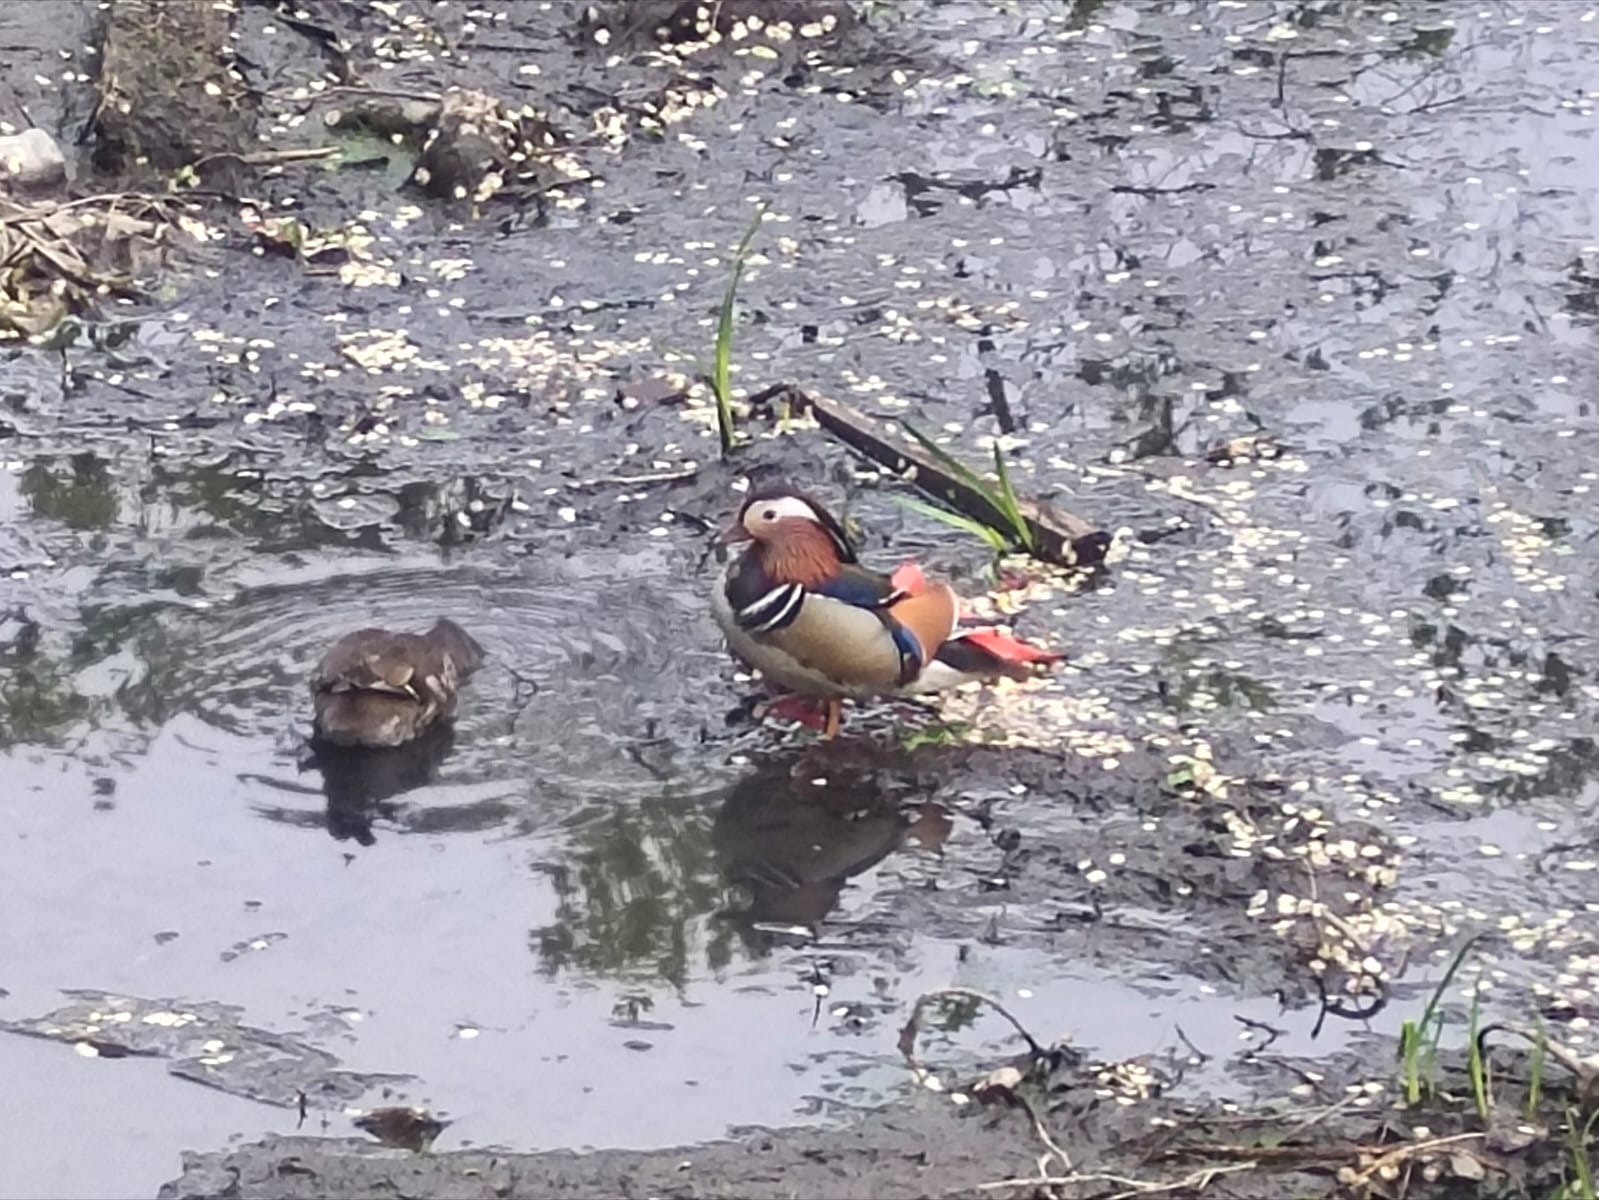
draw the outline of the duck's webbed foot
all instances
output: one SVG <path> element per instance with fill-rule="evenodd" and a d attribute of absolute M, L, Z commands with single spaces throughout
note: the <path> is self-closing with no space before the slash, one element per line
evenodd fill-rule
<path fill-rule="evenodd" d="M 796 694 L 777 697 L 761 704 L 756 711 L 757 718 L 764 719 L 770 717 L 797 722 L 811 730 L 826 731 L 828 719 L 827 701 Z"/>

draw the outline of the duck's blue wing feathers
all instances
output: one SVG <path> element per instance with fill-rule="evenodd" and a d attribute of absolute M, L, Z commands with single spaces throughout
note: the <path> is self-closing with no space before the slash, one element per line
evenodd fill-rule
<path fill-rule="evenodd" d="M 885 608 L 903 596 L 902 592 L 894 586 L 890 577 L 858 567 L 845 565 L 833 578 L 811 586 L 809 590 L 832 599 L 859 607 L 873 609 Z"/>

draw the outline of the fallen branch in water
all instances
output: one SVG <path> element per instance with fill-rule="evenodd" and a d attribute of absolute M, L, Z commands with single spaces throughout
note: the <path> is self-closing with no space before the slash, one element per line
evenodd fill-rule
<path fill-rule="evenodd" d="M 1358 1169 L 1346 1168 L 1340 1174 L 1340 1182 L 1352 1188 L 1365 1188 L 1378 1179 L 1392 1179 L 1395 1170 L 1444 1147 L 1461 1145 L 1468 1142 L 1482 1142 L 1487 1135 L 1481 1132 L 1469 1132 L 1405 1144 L 1384 1153 L 1375 1154 Z M 1492 1168 L 1498 1170 L 1495 1164 L 1470 1151 L 1460 1151 L 1485 1170 Z"/>
<path fill-rule="evenodd" d="M 1257 1165 L 1253 1162 L 1201 1168 L 1180 1179 L 1168 1182 L 1147 1181 L 1106 1173 L 1075 1173 L 1061 1176 L 1008 1178 L 978 1185 L 977 1190 L 983 1193 L 1011 1188 L 1029 1187 L 1034 1188 L 1101 1183 L 1121 1186 L 1124 1190 L 1107 1195 L 1104 1200 L 1131 1200 L 1135 1197 L 1149 1196 L 1181 1190 L 1201 1191 L 1218 1177 L 1252 1169 Z"/>
<path fill-rule="evenodd" d="M 978 1185 L 975 1190 L 980 1193 L 1028 1188 L 1037 1196 L 1045 1190 L 1085 1184 L 1110 1184 L 1124 1189 L 1108 1196 L 1105 1200 L 1123 1200 L 1178 1191 L 1201 1191 L 1218 1177 L 1254 1169 L 1259 1164 L 1254 1160 L 1201 1167 L 1174 1181 L 1151 1181 L 1102 1172 L 1076 1173 L 1069 1154 L 1050 1133 L 1036 1107 L 1018 1089 L 1025 1076 L 1017 1066 L 1001 1066 L 964 1090 L 982 1103 L 1001 1102 L 1024 1110 L 1045 1152 L 1036 1159 L 1037 1175 L 1010 1177 Z M 1025 1042 L 1033 1065 L 1050 1062 L 1052 1055 L 1002 1003 L 988 994 L 964 988 L 942 988 L 919 996 L 898 1038 L 896 1045 L 922 1085 L 943 1092 L 945 1086 L 916 1055 L 915 1048 L 923 1011 L 931 1004 L 948 999 L 969 1001 L 989 1007 L 1005 1019 Z M 1050 1165 L 1057 1163 L 1063 1174 L 1051 1174 Z"/>
<path fill-rule="evenodd" d="M 666 482 L 679 482 L 694 478 L 698 474 L 699 466 L 686 466 L 681 468 L 628 475 L 621 474 L 601 476 L 568 482 L 567 487 L 574 489 L 585 489 L 608 485 L 625 486 L 638 486 Z"/>
<path fill-rule="evenodd" d="M 1011 518 L 987 496 L 911 441 L 884 431 L 874 420 L 844 402 L 808 394 L 786 383 L 767 388 L 748 400 L 752 409 L 786 402 L 794 412 L 810 412 L 825 431 L 962 515 L 991 528 L 1005 529 Z M 1018 501 L 1019 512 L 1032 534 L 1035 557 L 1064 566 L 1087 567 L 1101 563 L 1111 543 L 1111 535 L 1073 514 L 1041 501 Z"/>
<path fill-rule="evenodd" d="M 1477 1044 L 1480 1054 L 1486 1059 L 1489 1048 L 1489 1036 L 1495 1033 L 1505 1033 L 1520 1037 L 1529 1043 L 1543 1055 L 1565 1067 L 1573 1074 L 1576 1094 L 1584 1108 L 1593 1108 L 1599 1101 L 1599 1056 L 1584 1057 L 1540 1029 L 1530 1029 L 1513 1022 L 1505 1021 L 1485 1025 L 1477 1034 Z"/>
<path fill-rule="evenodd" d="M 1025 1041 L 1033 1058 L 1044 1058 L 1048 1052 L 1009 1010 L 996 999 L 984 993 L 964 988 L 944 988 L 925 993 L 918 998 L 906 1023 L 902 1028 L 897 1043 L 898 1048 L 920 1081 L 932 1075 L 932 1071 L 917 1059 L 915 1052 L 915 1041 L 920 1028 L 920 1020 L 923 1009 L 933 1002 L 951 998 L 969 1000 L 988 1006 L 1005 1018 Z"/>
<path fill-rule="evenodd" d="M 202 157 L 190 164 L 191 169 L 197 171 L 202 167 L 214 162 L 228 160 L 251 166 L 273 165 L 292 162 L 321 160 L 341 153 L 341 148 L 333 146 L 296 148 L 248 152 L 223 151 Z"/>
<path fill-rule="evenodd" d="M 919 997 L 899 1035 L 897 1045 L 919 1082 L 935 1090 L 943 1090 L 942 1082 L 916 1056 L 915 1045 L 923 1009 L 934 1002 L 946 999 L 968 1000 L 988 1006 L 1005 1018 L 1025 1041 L 1033 1063 L 1049 1060 L 1049 1053 L 1008 1009 L 996 999 L 984 993 L 964 988 L 944 988 L 925 993 Z M 1016 1089 L 1023 1079 L 1023 1073 L 1012 1065 L 997 1069 L 968 1089 L 980 1102 L 987 1103 L 1000 1101 L 1023 1110 L 1029 1119 L 1035 1134 L 1046 1150 L 1036 1161 L 1039 1182 L 1049 1178 L 1049 1167 L 1052 1160 L 1057 1161 L 1062 1169 L 1069 1172 L 1073 1169 L 1070 1156 L 1052 1137 L 1038 1112 L 1029 1100 Z"/>

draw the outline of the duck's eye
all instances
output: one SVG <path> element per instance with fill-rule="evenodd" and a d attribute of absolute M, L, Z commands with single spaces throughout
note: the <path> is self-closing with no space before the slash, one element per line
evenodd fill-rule
<path fill-rule="evenodd" d="M 761 515 L 763 520 L 770 521 L 775 521 L 777 518 L 777 513 L 775 509 L 767 508 Z"/>

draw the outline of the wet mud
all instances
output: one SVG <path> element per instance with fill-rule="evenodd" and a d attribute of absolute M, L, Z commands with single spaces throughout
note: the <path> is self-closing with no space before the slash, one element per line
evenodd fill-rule
<path fill-rule="evenodd" d="M 23 64 L 0 82 L 0 133 L 36 123 L 73 148 L 74 197 L 156 186 L 179 253 L 117 262 L 125 292 L 66 291 L 0 343 L 0 1022 L 0 1065 L 59 1126 L 21 1114 L 0 1195 L 1046 1194 L 1549 1195 L 1578 1177 L 1565 1114 L 1589 1082 L 1506 1027 L 1588 1054 L 1596 981 L 1595 509 L 1593 13 L 1560 2 L 1446 11 L 1359 3 L 816 5 L 393 4 L 213 6 L 190 42 L 201 87 L 174 110 L 134 104 L 144 68 L 103 73 L 115 36 L 77 5 L 0 7 L 0 36 Z M 855 706 L 838 743 L 749 716 L 756 685 L 726 657 L 709 614 L 710 540 L 750 476 L 800 479 L 860 526 L 866 557 L 885 568 L 910 555 L 1068 661 L 1048 678 L 908 705 Z M 747 445 L 722 462 L 706 375 L 735 246 L 766 203 L 735 303 L 734 383 L 744 400 L 783 384 L 848 404 L 884 428 L 906 419 L 978 469 L 999 449 L 1019 490 L 1116 534 L 1104 567 L 1085 573 L 1009 558 L 899 503 L 911 490 L 804 413 L 765 403 L 739 413 Z M 452 728 L 394 753 L 311 750 L 307 674 L 333 638 L 368 623 L 419 630 L 452 617 L 487 649 Z M 414 1106 L 441 1124 L 426 1154 L 356 1139 L 361 1113 Z M 991 1006 L 947 997 L 904 1049 L 917 999 L 944 988 L 991 996 L 1039 1042 L 1034 1056 Z M 1476 1098 L 1465 1047 L 1494 1025 L 1492 1097 Z M 1437 1052 L 1401 1055 L 1401 1040 L 1436 1015 Z M 103 1159 L 80 1153 L 104 1103 Z"/>

